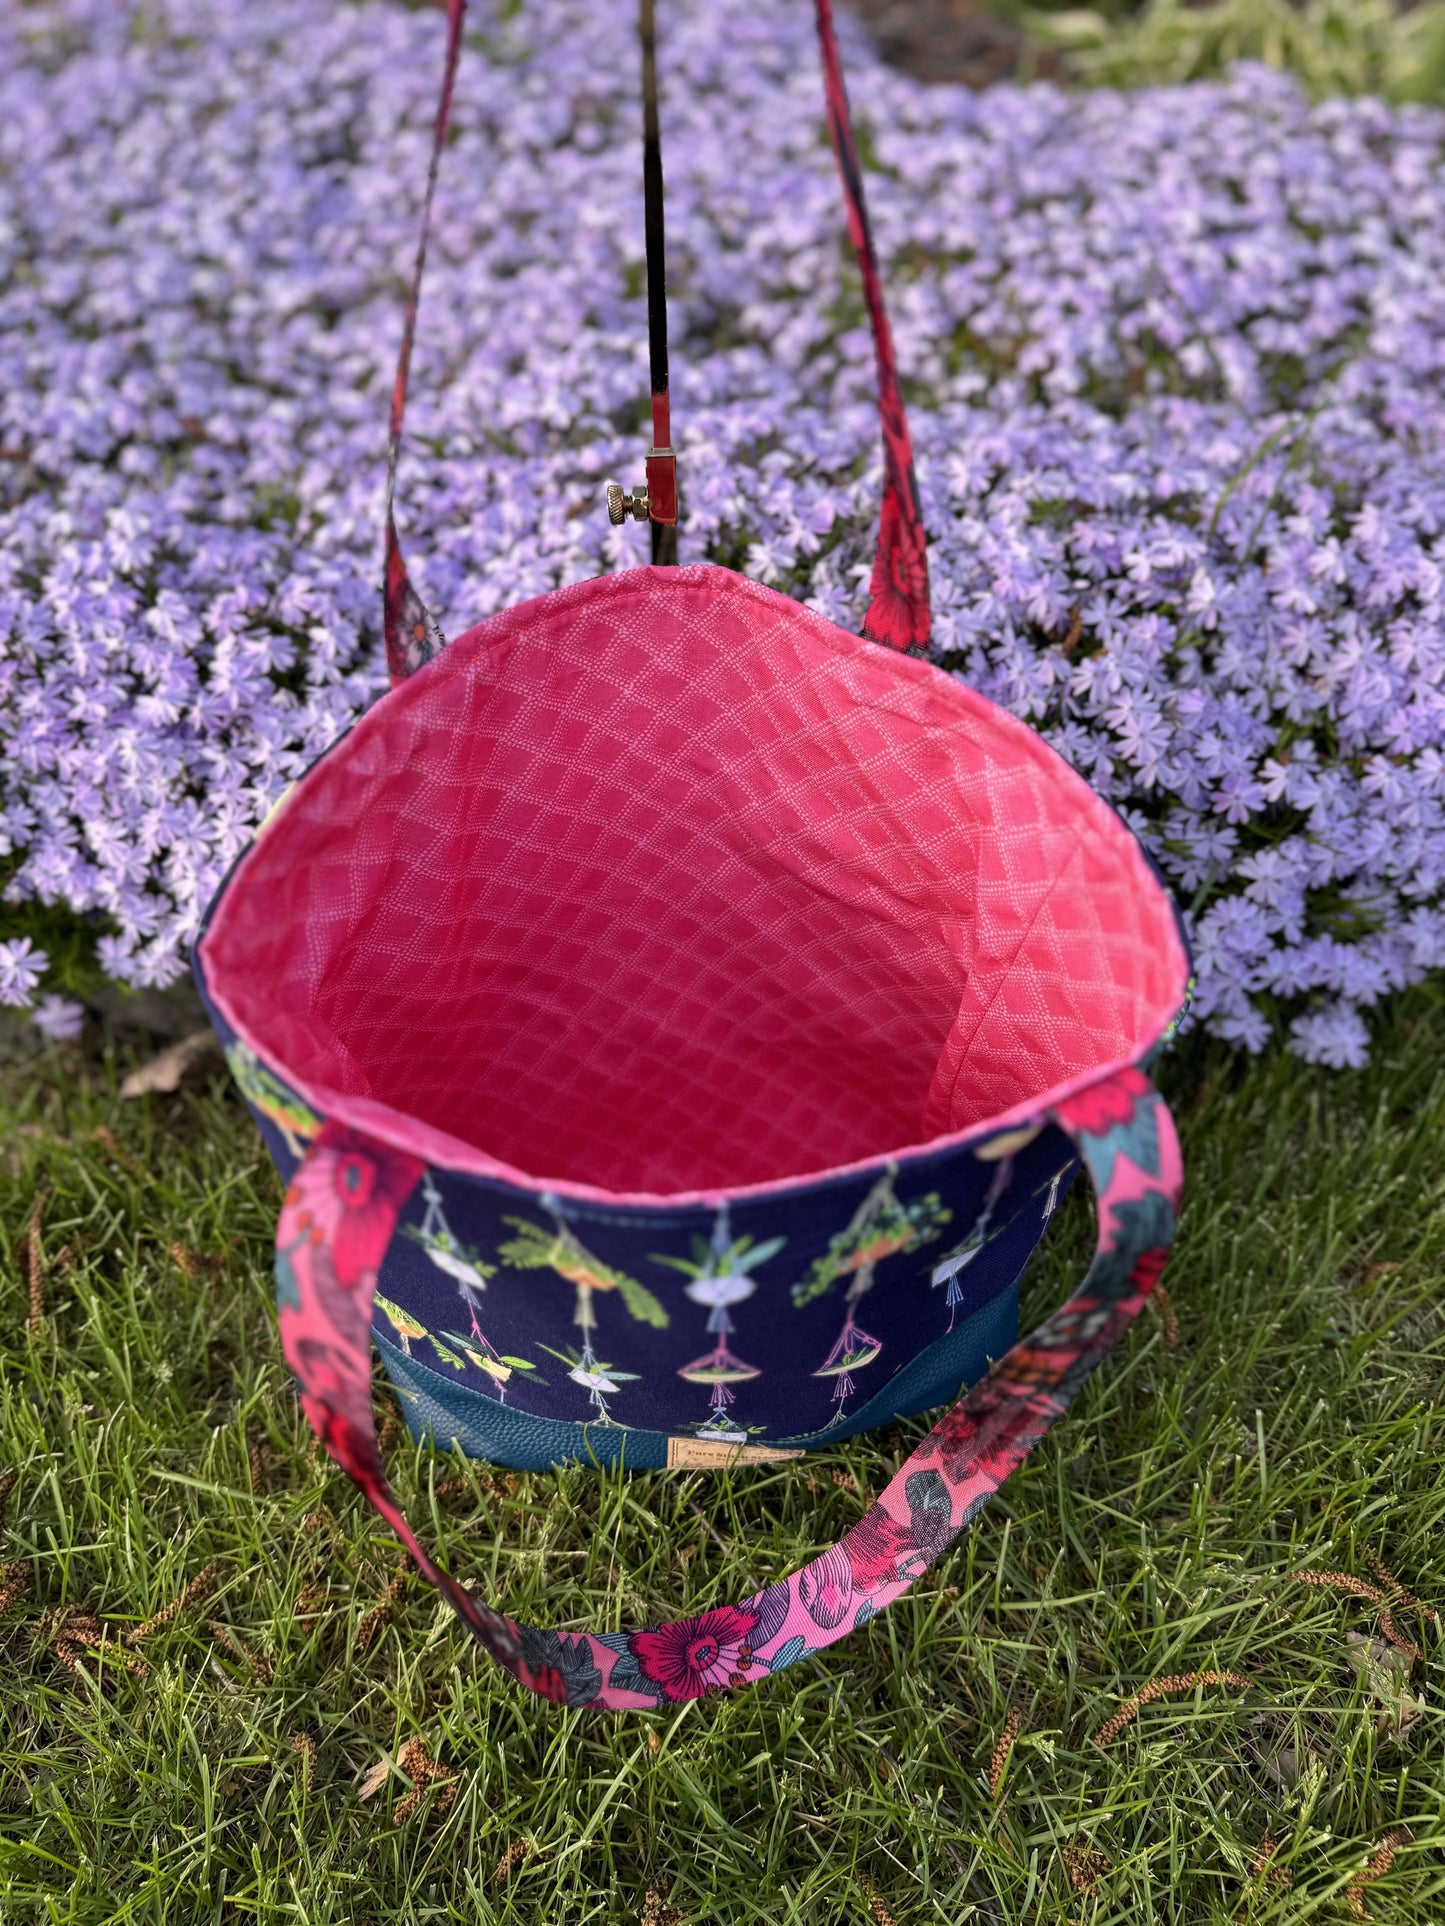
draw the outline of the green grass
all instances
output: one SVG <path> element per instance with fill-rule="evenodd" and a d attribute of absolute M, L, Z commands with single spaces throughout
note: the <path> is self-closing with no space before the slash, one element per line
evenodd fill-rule
<path fill-rule="evenodd" d="M 1445 6 L 1434 0 L 1268 0 L 1148 0 L 1133 14 L 1121 14 L 1118 6 L 1028 5 L 1025 0 L 1004 0 L 1000 9 L 1020 18 L 1040 43 L 1061 49 L 1078 79 L 1122 88 L 1220 77 L 1235 61 L 1252 60 L 1295 72 L 1311 92 L 1322 95 L 1372 93 L 1396 100 L 1445 101 Z"/>
<path fill-rule="evenodd" d="M 1363 1899 L 1377 1921 L 1445 1919 L 1445 1740 L 1440 1633 L 1406 1609 L 1398 1623 L 1426 1649 L 1409 1682 L 1427 1708 L 1405 1739 L 1350 1657 L 1378 1623 L 1366 1599 L 1290 1583 L 1308 1565 L 1370 1578 L 1373 1552 L 1425 1601 L 1445 1605 L 1445 1172 L 1445 997 L 1427 988 L 1383 1014 L 1373 1067 L 1345 1077 L 1190 1043 L 1162 1072 L 1182 1119 L 1190 1176 L 1181 1244 L 1168 1276 L 1183 1326 L 1174 1349 L 1151 1314 L 977 1527 L 906 1601 L 811 1665 L 736 1697 L 646 1717 L 560 1712 L 525 1696 L 478 1654 L 418 1580 L 365 1652 L 356 1632 L 398 1569 L 397 1547 L 310 1447 L 273 1335 L 267 1253 L 278 1188 L 246 1117 L 226 1088 L 121 1104 L 116 1060 L 12 1056 L 0 1073 L 0 1467 L 12 1468 L 3 1553 L 30 1581 L 0 1621 L 0 1920 L 28 1922 L 634 1922 L 644 1910 L 694 1926 L 885 1921 L 920 1922 L 1347 1921 L 1347 1886 L 1393 1826 L 1412 1834 Z M 396 1480 L 455 1572 L 541 1622 L 615 1625 L 740 1596 L 845 1529 L 861 1502 L 829 1470 L 876 1490 L 906 1438 L 854 1440 L 822 1460 L 729 1475 L 516 1476 L 396 1447 Z M 217 1590 L 142 1641 L 144 1678 L 89 1647 L 74 1674 L 58 1654 L 65 1610 L 100 1616 L 118 1633 L 169 1604 L 211 1562 Z M 1248 1692 L 1206 1688 L 1152 1704 L 1105 1749 L 1091 1735 L 1148 1679 L 1208 1668 L 1248 1672 Z M 358 1781 L 418 1734 L 456 1783 L 451 1805 L 434 1785 L 398 1820 L 404 1775 L 363 1801 Z M 1076 1278 L 1089 1242 L 1089 1208 L 1076 1196 L 1029 1280 L 1036 1314 Z M 47 1321 L 28 1337 L 26 1224 L 42 1194 Z M 988 1762 L 1011 1707 L 1024 1722 L 997 1799 L 988 1792 Z M 1108 1860 L 1089 1891 L 1072 1887 L 1065 1851 Z M 1289 1887 L 1249 1873 L 1266 1832 Z M 188 1281 L 170 1246 L 214 1260 Z M 299 1738 L 316 1746 L 308 1785 Z"/>

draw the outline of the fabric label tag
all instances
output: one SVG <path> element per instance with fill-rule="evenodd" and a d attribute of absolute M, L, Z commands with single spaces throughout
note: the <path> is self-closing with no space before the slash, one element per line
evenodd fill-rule
<path fill-rule="evenodd" d="M 669 1436 L 667 1443 L 667 1468 L 703 1469 L 724 1467 L 739 1463 L 762 1463 L 794 1459 L 805 1455 L 803 1448 L 786 1449 L 762 1445 L 740 1445 L 714 1440 L 704 1440 L 689 1436 Z"/>

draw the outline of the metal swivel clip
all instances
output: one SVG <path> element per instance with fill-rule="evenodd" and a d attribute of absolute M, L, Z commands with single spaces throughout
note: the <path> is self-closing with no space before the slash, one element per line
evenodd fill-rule
<path fill-rule="evenodd" d="M 621 484 L 608 484 L 606 492 L 609 520 L 614 525 L 622 525 L 630 514 L 634 520 L 641 522 L 648 521 L 650 514 L 649 493 L 645 490 L 633 494 L 626 492 Z"/>

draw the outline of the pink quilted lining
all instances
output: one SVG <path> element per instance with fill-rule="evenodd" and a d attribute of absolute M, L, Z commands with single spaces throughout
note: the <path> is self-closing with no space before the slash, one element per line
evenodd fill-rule
<path fill-rule="evenodd" d="M 316 1108 L 440 1163 L 598 1193 L 664 1197 L 755 1188 L 899 1153 L 995 1120 L 1143 1053 L 1181 1005 L 1187 966 L 1168 901 L 1122 822 L 1032 731 L 929 665 L 889 654 L 728 570 L 698 567 L 617 573 L 517 606 L 472 629 L 376 705 L 294 791 L 238 868 L 201 945 L 206 980 L 223 1017 Z"/>

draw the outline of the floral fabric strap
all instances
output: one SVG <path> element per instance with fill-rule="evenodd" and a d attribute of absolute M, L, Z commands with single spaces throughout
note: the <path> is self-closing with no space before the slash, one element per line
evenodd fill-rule
<path fill-rule="evenodd" d="M 830 133 L 843 184 L 850 236 L 859 260 L 875 348 L 884 457 L 884 475 L 879 537 L 863 631 L 870 639 L 901 650 L 921 647 L 930 637 L 930 618 L 925 538 L 909 436 L 829 0 L 815 0 Z M 383 609 L 387 668 L 393 686 L 442 650 L 447 638 L 412 586 L 401 550 L 394 519 L 395 488 L 411 361 L 438 171 L 453 102 L 466 0 L 447 0 L 447 43 L 418 239 L 391 402 L 386 486 Z"/>
<path fill-rule="evenodd" d="M 849 1634 L 903 1594 L 945 1550 L 1053 1424 L 1142 1307 L 1162 1270 L 1175 1234 L 1183 1168 L 1171 1115 L 1142 1070 L 1124 1069 L 1039 1116 L 1059 1124 L 1076 1143 L 1096 1190 L 1099 1232 L 1094 1260 L 1079 1290 L 949 1410 L 842 1540 L 796 1572 L 739 1602 L 651 1628 L 627 1632 L 566 1634 L 517 1624 L 439 1568 L 404 1519 L 382 1469 L 372 1409 L 370 1323 L 377 1274 L 406 1202 L 424 1174 L 421 1162 L 330 1123 L 313 1140 L 286 1195 L 275 1242 L 281 1344 L 300 1385 L 303 1409 L 324 1446 L 401 1539 L 423 1573 L 492 1656 L 528 1689 L 561 1703 L 631 1709 L 696 1698 L 757 1681 Z"/>
<path fill-rule="evenodd" d="M 872 640 L 906 651 L 926 644 L 931 630 L 926 544 L 911 444 L 867 208 L 832 15 L 831 0 L 815 0 L 830 134 L 843 186 L 851 241 L 858 257 L 874 343 L 884 456 L 884 475 L 878 546 L 870 583 L 870 602 L 862 632 Z"/>

